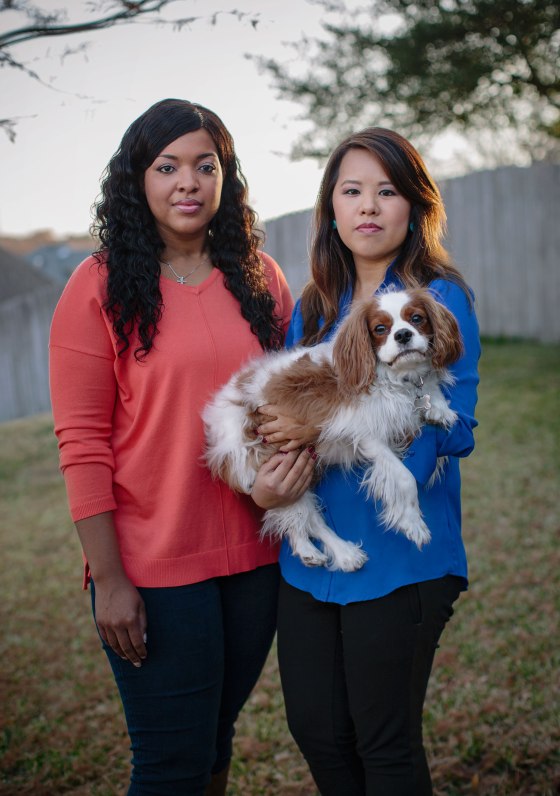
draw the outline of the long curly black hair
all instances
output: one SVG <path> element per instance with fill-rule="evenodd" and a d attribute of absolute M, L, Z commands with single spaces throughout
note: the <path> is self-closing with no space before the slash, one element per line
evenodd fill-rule
<path fill-rule="evenodd" d="M 261 239 L 255 228 L 256 215 L 247 202 L 247 185 L 235 153 L 232 137 L 218 116 L 203 106 L 180 99 L 165 99 L 153 105 L 130 125 L 103 175 L 100 201 L 96 204 L 92 233 L 101 243 L 95 254 L 98 262 L 105 264 L 108 272 L 105 308 L 112 321 L 114 330 L 121 344 L 119 354 L 123 354 L 130 346 L 130 339 L 136 329 L 139 344 L 134 353 L 137 360 L 143 360 L 152 348 L 164 307 L 159 284 L 161 268 L 159 260 L 165 247 L 143 193 L 144 173 L 166 146 L 184 134 L 204 128 L 214 140 L 223 173 L 223 183 L 220 206 L 210 225 L 207 246 L 212 263 L 224 274 L 226 287 L 239 302 L 241 313 L 264 350 L 277 350 L 284 342 L 281 321 L 275 314 L 275 301 L 268 288 L 264 266 L 257 252 Z"/>

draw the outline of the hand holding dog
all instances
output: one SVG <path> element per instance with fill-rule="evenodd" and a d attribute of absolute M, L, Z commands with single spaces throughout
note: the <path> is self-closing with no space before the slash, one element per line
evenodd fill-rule
<path fill-rule="evenodd" d="M 296 347 L 253 361 L 221 387 L 203 413 L 207 441 L 206 460 L 212 472 L 238 491 L 252 494 L 256 504 L 266 509 L 262 534 L 288 538 L 293 552 L 308 566 L 326 566 L 348 572 L 361 568 L 368 558 L 356 543 L 340 539 L 326 523 L 315 495 L 304 488 L 312 480 L 305 475 L 303 457 L 314 458 L 308 447 L 300 454 L 287 448 L 298 447 L 316 423 L 322 430 L 315 443 L 323 464 L 352 468 L 356 463 L 365 466 L 362 482 L 367 496 L 384 504 L 381 517 L 386 527 L 402 533 L 420 549 L 431 537 L 421 514 L 416 481 L 402 461 L 403 441 L 416 437 L 425 421 L 426 409 L 419 410 L 418 401 L 423 399 L 439 411 L 441 424 L 449 428 L 456 419 L 440 387 L 453 381 L 446 368 L 461 355 L 461 340 L 455 317 L 425 289 L 393 290 L 354 305 L 332 339 L 310 347 Z M 284 453 L 272 453 L 282 445 Z"/>
<path fill-rule="evenodd" d="M 264 437 L 268 443 L 282 446 L 278 449 L 282 452 L 294 451 L 314 444 L 319 437 L 320 429 L 314 426 L 302 423 L 297 419 L 284 414 L 280 406 L 273 404 L 268 404 L 258 408 L 260 423 L 256 430 L 258 434 Z"/>
<path fill-rule="evenodd" d="M 259 468 L 251 494 L 253 500 L 260 508 L 267 509 L 290 505 L 300 498 L 310 486 L 313 474 L 316 456 L 312 449 L 307 448 L 301 451 L 291 451 L 287 453 L 276 453 Z"/>

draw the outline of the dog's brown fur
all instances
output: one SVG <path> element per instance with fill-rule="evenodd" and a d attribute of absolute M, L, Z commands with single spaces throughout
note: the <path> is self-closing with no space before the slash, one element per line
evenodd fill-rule
<path fill-rule="evenodd" d="M 382 323 L 390 333 L 392 318 L 369 299 L 354 308 L 336 340 L 333 352 L 333 362 L 314 363 L 307 353 L 292 363 L 281 373 L 272 375 L 265 389 L 266 402 L 280 406 L 286 415 L 300 418 L 301 424 L 317 427 L 327 420 L 341 404 L 350 403 L 360 394 L 367 391 L 375 381 L 377 362 L 375 349 L 383 341 L 375 329 Z M 454 315 L 423 290 L 411 290 L 412 303 L 406 308 L 405 320 L 409 321 L 416 312 L 425 317 L 419 329 L 429 338 L 433 365 L 437 368 L 445 367 L 458 359 L 463 351 L 460 334 Z"/>

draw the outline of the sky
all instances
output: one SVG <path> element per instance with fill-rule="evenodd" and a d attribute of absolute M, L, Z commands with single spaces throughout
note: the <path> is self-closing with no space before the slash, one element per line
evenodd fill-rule
<path fill-rule="evenodd" d="M 26 42 L 10 49 L 11 54 L 36 72 L 50 88 L 12 68 L 0 68 L 1 117 L 18 119 L 15 144 L 0 129 L 0 235 L 21 235 L 50 228 L 58 236 L 86 233 L 91 221 L 91 207 L 98 194 L 101 175 L 128 125 L 153 103 L 165 97 L 177 97 L 199 102 L 217 112 L 233 135 L 239 160 L 249 185 L 251 203 L 263 221 L 314 205 L 322 171 L 313 161 L 289 161 L 289 149 L 306 122 L 297 120 L 300 107 L 278 99 L 266 74 L 261 74 L 246 54 L 271 56 L 285 62 L 294 57 L 286 42 L 321 33 L 322 8 L 305 0 L 174 0 L 162 16 L 169 19 L 198 15 L 201 19 L 178 31 L 169 26 L 139 22 L 96 32 Z M 87 2 L 80 0 L 65 4 L 54 0 L 35 0 L 45 10 L 66 8 L 70 21 L 87 18 Z M 257 28 L 223 12 L 214 26 L 207 21 L 211 12 L 237 9 L 259 15 Z M 22 24 L 22 16 L 2 11 L 0 30 L 9 30 Z M 77 54 L 63 56 L 67 48 L 78 49 Z"/>

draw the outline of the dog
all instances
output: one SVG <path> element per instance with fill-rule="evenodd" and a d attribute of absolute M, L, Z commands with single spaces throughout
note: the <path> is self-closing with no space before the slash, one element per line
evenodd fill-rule
<path fill-rule="evenodd" d="M 447 367 L 459 358 L 463 350 L 456 318 L 424 288 L 404 290 L 389 290 L 354 306 L 329 342 L 263 354 L 233 375 L 204 408 L 203 417 L 206 439 L 205 460 L 214 477 L 222 478 L 232 489 L 249 494 L 259 468 L 276 450 L 255 433 L 258 407 L 268 404 L 281 405 L 283 413 L 321 430 L 315 446 L 320 465 L 365 466 L 362 483 L 368 498 L 381 501 L 383 525 L 401 532 L 420 548 L 430 540 L 430 533 L 421 516 L 415 479 L 402 462 L 403 454 L 424 423 L 438 424 L 447 429 L 456 422 L 456 413 L 448 406 L 440 387 L 454 383 Z M 348 572 L 361 568 L 368 558 L 359 545 L 341 539 L 324 521 L 314 494 L 310 489 L 292 505 L 265 511 L 262 536 L 287 537 L 293 552 L 308 566 L 323 566 Z"/>

